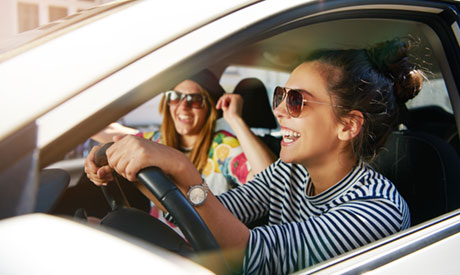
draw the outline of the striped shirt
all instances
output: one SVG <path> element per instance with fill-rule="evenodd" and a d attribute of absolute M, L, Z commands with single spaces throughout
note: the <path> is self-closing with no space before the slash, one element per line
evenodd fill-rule
<path fill-rule="evenodd" d="M 269 225 L 257 227 L 251 230 L 243 266 L 243 274 L 287 274 L 315 264 L 407 228 L 410 226 L 410 216 L 407 204 L 390 181 L 363 162 L 359 162 L 345 178 L 327 190 L 316 196 L 307 196 L 309 188 L 313 187 L 306 167 L 296 164 L 288 164 L 279 160 L 257 175 L 245 185 L 222 194 L 217 197 L 231 212 L 243 222 L 247 223 L 269 214 Z"/>

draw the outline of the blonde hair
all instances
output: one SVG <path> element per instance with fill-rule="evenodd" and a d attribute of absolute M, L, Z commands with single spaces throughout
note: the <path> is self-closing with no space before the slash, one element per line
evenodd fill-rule
<path fill-rule="evenodd" d="M 207 163 L 208 153 L 211 146 L 214 132 L 215 124 L 218 114 L 217 110 L 215 107 L 215 103 L 205 89 L 201 89 L 203 94 L 205 95 L 206 104 L 208 108 L 208 113 L 207 118 L 199 134 L 197 142 L 193 146 L 192 150 L 188 156 L 191 161 L 201 174 Z M 181 150 L 179 134 L 176 131 L 174 122 L 170 114 L 165 94 L 163 95 L 159 107 L 159 111 L 163 116 L 163 121 L 161 127 L 160 126 L 161 140 L 162 144 Z"/>

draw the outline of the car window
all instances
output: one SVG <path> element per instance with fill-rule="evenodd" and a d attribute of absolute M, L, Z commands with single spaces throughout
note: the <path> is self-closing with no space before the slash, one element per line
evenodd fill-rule
<path fill-rule="evenodd" d="M 123 117 L 118 121 L 123 125 L 138 129 L 142 131 L 155 131 L 159 129 L 162 122 L 162 116 L 159 112 L 159 105 L 163 94 L 159 94 L 150 100 L 141 105 Z"/>
<path fill-rule="evenodd" d="M 419 95 L 414 98 L 407 103 L 408 109 L 412 109 L 417 108 L 428 106 L 436 106 L 440 107 L 450 114 L 453 114 L 453 111 L 447 89 L 443 78 L 438 78 L 434 79 L 426 80 Z"/>

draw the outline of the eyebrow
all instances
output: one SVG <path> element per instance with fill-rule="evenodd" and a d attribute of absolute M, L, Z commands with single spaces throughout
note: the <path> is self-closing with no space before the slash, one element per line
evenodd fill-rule
<path fill-rule="evenodd" d="M 313 94 L 308 91 L 304 89 L 298 88 L 294 88 L 284 87 L 291 90 L 296 90 L 304 93 L 313 98 L 316 98 Z"/>

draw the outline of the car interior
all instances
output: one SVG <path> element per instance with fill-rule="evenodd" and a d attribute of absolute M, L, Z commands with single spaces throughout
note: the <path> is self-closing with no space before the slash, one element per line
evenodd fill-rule
<path fill-rule="evenodd" d="M 229 51 L 218 61 L 208 64 L 208 68 L 219 77 L 224 77 L 226 69 L 231 66 L 255 68 L 272 72 L 288 73 L 312 50 L 320 48 L 343 48 L 364 47 L 379 41 L 396 37 L 413 37 L 419 44 L 414 54 L 424 61 L 417 60 L 420 67 L 427 71 L 427 85 L 419 97 L 426 98 L 415 104 L 409 103 L 406 111 L 400 117 L 400 122 L 391 135 L 383 149 L 371 164 L 394 183 L 409 205 L 412 218 L 412 225 L 416 225 L 460 207 L 460 169 L 460 149 L 458 129 L 460 115 L 451 104 L 452 93 L 459 93 L 445 86 L 443 76 L 445 69 L 440 64 L 445 55 L 432 52 L 443 51 L 438 37 L 431 29 L 421 23 L 395 19 L 341 18 L 316 22 L 307 18 L 263 33 L 246 41 L 241 47 L 235 47 Z M 85 219 L 89 216 L 101 218 L 105 224 L 153 242 L 159 242 L 148 238 L 157 226 L 150 227 L 151 220 L 144 220 L 149 207 L 149 201 L 131 184 L 120 178 L 119 183 L 131 207 L 136 209 L 126 215 L 110 216 L 111 209 L 100 189 L 89 183 L 82 171 L 79 181 L 75 186 L 69 187 L 70 176 L 63 169 L 44 169 L 40 174 L 40 183 L 36 211 L 71 216 L 80 219 Z M 271 90 L 276 86 L 285 83 L 272 81 L 251 75 L 242 75 L 231 90 L 244 98 L 243 118 L 250 127 L 268 129 L 260 137 L 275 154 L 279 155 L 281 138 L 276 131 L 278 126 L 271 107 Z M 174 243 L 169 249 L 186 255 L 190 248 L 172 235 L 159 245 L 169 246 L 165 243 Z M 432 98 L 442 98 L 446 103 L 433 102 Z M 70 196 L 65 190 L 73 189 L 74 196 Z M 434 85 L 435 80 L 441 80 L 441 85 Z M 144 213 L 137 218 L 138 210 Z M 83 195 L 85 200 L 79 200 Z"/>

